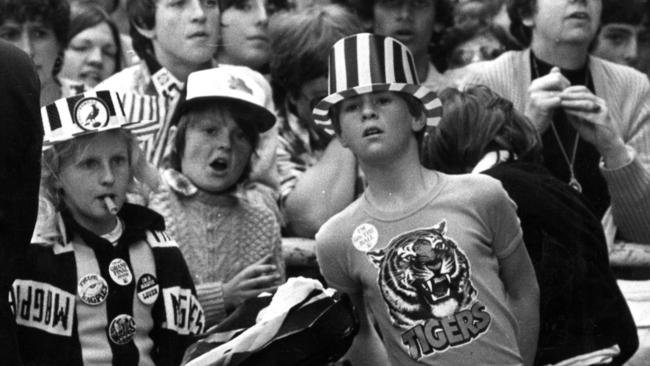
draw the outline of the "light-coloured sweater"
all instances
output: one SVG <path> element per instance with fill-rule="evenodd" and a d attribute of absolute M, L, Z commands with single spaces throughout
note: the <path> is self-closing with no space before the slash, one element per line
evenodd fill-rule
<path fill-rule="evenodd" d="M 607 184 L 611 199 L 611 205 L 615 224 L 626 239 L 643 243 L 650 243 L 650 84 L 646 75 L 631 68 L 606 61 L 590 55 L 589 66 L 596 94 L 606 101 L 612 123 L 616 126 L 633 158 L 628 164 L 616 169 L 607 169 L 601 159 L 600 170 Z M 495 60 L 473 64 L 468 67 L 468 73 L 463 79 L 462 86 L 477 84 L 486 85 L 502 96 L 511 100 L 517 110 L 524 112 L 528 99 L 528 88 L 531 82 L 530 57 L 530 50 L 506 52 Z"/>
<path fill-rule="evenodd" d="M 180 173 L 170 169 L 163 172 L 161 189 L 150 196 L 148 206 L 158 212 L 164 217 L 168 233 L 176 240 L 187 263 L 197 288 L 197 294 L 205 312 L 207 326 L 214 325 L 227 315 L 224 305 L 223 284 L 231 279 L 243 269 L 271 253 L 284 278 L 284 266 L 282 258 L 280 227 L 278 220 L 277 206 L 271 194 L 272 190 L 260 185 L 254 185 L 243 188 L 234 193 L 213 194 L 202 191 L 194 186 Z"/>

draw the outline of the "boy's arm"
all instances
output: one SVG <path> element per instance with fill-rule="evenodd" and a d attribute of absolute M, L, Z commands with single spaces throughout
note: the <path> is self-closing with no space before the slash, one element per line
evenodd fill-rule
<path fill-rule="evenodd" d="M 336 137 L 330 143 L 325 150 L 320 160 L 313 166 L 307 169 L 299 178 L 295 186 L 285 199 L 284 205 L 287 224 L 296 236 L 313 238 L 320 226 L 332 216 L 340 211 L 354 200 L 355 181 L 357 176 L 356 165 L 356 160 L 351 151 L 344 148 Z"/>
<path fill-rule="evenodd" d="M 532 365 L 534 361 L 537 345 L 539 326 L 539 288 L 532 264 L 522 239 L 517 246 L 513 253 L 506 257 L 499 260 L 500 275 L 505 287 L 508 303 L 518 322 L 519 329 L 518 336 L 518 342 L 525 365 Z"/>
<path fill-rule="evenodd" d="M 362 294 L 359 293 L 355 294 L 349 294 L 351 300 L 357 311 L 360 322 L 359 331 L 355 337 L 353 342 L 347 353 L 341 359 L 349 360 L 353 366 L 375 366 L 388 365 L 388 360 L 385 347 L 374 328 L 365 307 Z"/>

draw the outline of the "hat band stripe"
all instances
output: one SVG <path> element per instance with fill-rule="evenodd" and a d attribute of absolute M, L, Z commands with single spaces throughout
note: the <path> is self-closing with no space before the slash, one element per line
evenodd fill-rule
<path fill-rule="evenodd" d="M 374 61 L 369 58 L 369 64 L 370 76 L 373 83 L 386 82 L 386 80 L 384 72 L 385 68 L 385 62 L 384 58 L 380 57 L 375 57 Z M 384 55 L 384 42 L 369 42 L 369 47 L 370 55 Z"/>
<path fill-rule="evenodd" d="M 387 38 L 383 40 L 384 54 L 383 60 L 390 61 L 394 62 L 393 50 L 394 52 L 393 42 Z M 385 82 L 389 83 L 395 81 L 395 71 L 390 62 L 388 64 L 384 63 L 383 66 L 385 78 Z"/>
<path fill-rule="evenodd" d="M 411 84 L 416 84 L 416 80 L 414 80 L 413 75 L 413 70 L 411 69 L 409 61 L 407 52 L 405 48 L 402 48 L 401 53 L 401 65 L 404 69 L 404 71 L 406 83 Z"/>
<path fill-rule="evenodd" d="M 357 50 L 358 46 L 358 38 L 349 38 L 344 44 L 344 60 L 357 60 L 358 58 Z M 359 85 L 359 76 L 356 68 L 352 67 L 346 67 L 345 80 L 345 87 L 337 89 L 339 90 L 344 89 L 348 89 L 350 86 Z"/>
<path fill-rule="evenodd" d="M 343 45 L 343 41 L 342 43 L 335 44 L 333 53 L 331 57 L 333 61 L 335 73 L 330 73 L 330 75 L 334 75 L 335 77 L 331 79 L 330 88 L 330 93 L 333 93 L 339 90 L 347 88 L 346 77 L 346 62 L 345 53 Z"/>
<path fill-rule="evenodd" d="M 408 65 L 410 69 L 410 73 L 412 80 L 412 84 L 420 85 L 418 84 L 420 84 L 416 69 L 414 63 L 414 61 L 411 55 L 405 52 L 405 57 L 407 61 L 407 65 Z"/>
<path fill-rule="evenodd" d="M 101 100 L 107 105 L 109 112 L 109 116 L 114 116 L 116 115 L 115 110 L 111 96 L 109 91 L 101 90 L 103 91 L 97 91 L 97 97 Z"/>
<path fill-rule="evenodd" d="M 82 94 L 80 94 L 67 98 L 66 100 L 68 108 L 68 112 L 70 116 L 74 116 L 74 108 L 78 101 L 82 99 L 86 96 L 88 96 L 87 92 L 86 95 Z M 93 92 L 88 92 L 91 93 Z"/>
<path fill-rule="evenodd" d="M 61 128 L 61 121 L 55 104 L 49 104 L 51 105 L 47 105 L 46 110 L 49 123 L 50 131 L 53 131 L 57 129 Z"/>
<path fill-rule="evenodd" d="M 358 56 L 356 64 L 357 64 L 358 85 L 363 85 L 372 84 L 373 81 L 370 70 L 371 69 L 370 50 L 369 48 L 370 44 L 370 39 L 367 35 L 366 37 L 360 36 L 358 38 L 356 51 Z"/>
<path fill-rule="evenodd" d="M 391 44 L 393 58 L 392 59 L 393 67 L 395 71 L 394 80 L 388 80 L 385 82 L 393 82 L 404 83 L 406 79 L 404 67 L 402 60 L 402 47 L 396 42 L 392 42 L 392 46 Z"/>

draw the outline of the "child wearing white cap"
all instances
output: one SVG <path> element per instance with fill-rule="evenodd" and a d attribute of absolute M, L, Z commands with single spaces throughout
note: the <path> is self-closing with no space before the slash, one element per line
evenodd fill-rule
<path fill-rule="evenodd" d="M 177 365 L 192 336 L 203 332 L 205 320 L 186 264 L 174 240 L 166 234 L 163 217 L 147 208 L 126 203 L 126 192 L 136 175 L 141 176 L 144 161 L 137 161 L 138 149 L 136 139 L 126 130 L 134 126 L 127 122 L 117 94 L 109 91 L 95 91 L 59 100 L 41 109 L 44 133 L 44 148 L 39 219 L 25 259 L 18 271 L 11 296 L 17 325 L 21 357 L 26 364 L 89 365 L 110 364 Z"/>
<path fill-rule="evenodd" d="M 275 122 L 275 115 L 266 108 L 264 87 L 251 69 L 242 66 L 222 65 L 216 68 L 194 72 L 188 78 L 186 99 L 178 111 L 179 121 L 175 130 L 169 168 L 162 170 L 162 182 L 159 191 L 150 196 L 149 206 L 162 214 L 173 237 L 177 239 L 195 281 L 199 298 L 205 310 L 208 327 L 216 324 L 246 299 L 265 291 L 274 291 L 284 280 L 284 266 L 282 258 L 279 214 L 275 191 L 264 185 L 247 181 L 254 152 L 261 133 L 270 129 Z"/>
<path fill-rule="evenodd" d="M 515 206 L 498 181 L 488 177 L 469 175 L 450 176 L 424 168 L 419 161 L 419 146 L 427 125 L 434 127 L 441 116 L 440 102 L 434 93 L 419 85 L 411 54 L 405 46 L 392 38 L 367 34 L 360 34 L 339 40 L 330 53 L 330 94 L 314 108 L 314 119 L 336 132 L 343 145 L 353 151 L 369 184 L 362 196 L 322 226 L 316 237 L 318 261 L 323 275 L 329 285 L 349 294 L 362 314 L 360 331 L 348 355 L 354 365 L 445 365 L 531 365 L 534 357 L 539 323 L 538 307 L 539 291 L 532 265 L 525 248 Z M 369 324 L 367 314 L 371 314 L 382 336 L 381 341 Z"/>

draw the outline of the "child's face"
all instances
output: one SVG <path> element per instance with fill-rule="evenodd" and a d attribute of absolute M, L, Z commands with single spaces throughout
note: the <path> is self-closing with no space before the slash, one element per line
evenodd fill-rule
<path fill-rule="evenodd" d="M 414 118 L 410 113 L 405 100 L 396 93 L 392 92 L 375 92 L 347 98 L 342 101 L 339 115 L 340 129 L 340 138 L 343 145 L 351 149 L 361 161 L 388 161 L 405 149 L 412 139 L 415 140 L 414 132 L 423 128 L 424 118 Z"/>
<path fill-rule="evenodd" d="M 406 45 L 415 57 L 419 57 L 428 55 L 428 47 L 432 37 L 435 18 L 435 0 L 375 0 L 373 8 L 373 29 L 375 34 L 393 37 Z"/>
<path fill-rule="evenodd" d="M 181 157 L 181 170 L 198 188 L 210 192 L 220 192 L 231 188 L 239 179 L 243 173 L 249 161 L 253 148 L 245 134 L 235 121 L 231 113 L 226 110 L 222 110 L 216 115 L 207 111 L 199 113 L 189 125 L 186 131 L 184 150 Z"/>
<path fill-rule="evenodd" d="M 112 230 L 115 224 L 115 217 L 109 212 L 104 200 L 107 196 L 111 197 L 118 208 L 124 204 L 126 193 L 131 177 L 131 171 L 127 143 L 124 137 L 115 131 L 109 131 L 90 137 L 74 156 L 66 161 L 63 161 L 57 184 L 63 191 L 63 201 L 77 222 L 88 229 L 100 235 Z"/>

